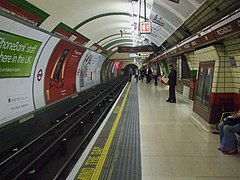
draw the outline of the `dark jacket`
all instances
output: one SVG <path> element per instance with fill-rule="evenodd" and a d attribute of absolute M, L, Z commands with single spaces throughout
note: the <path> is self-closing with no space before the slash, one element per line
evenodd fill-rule
<path fill-rule="evenodd" d="M 174 69 L 172 69 L 168 77 L 169 79 L 168 84 L 171 86 L 176 86 L 176 70 Z"/>
<path fill-rule="evenodd" d="M 145 72 L 147 76 L 150 76 L 152 73 L 152 71 L 150 67 L 148 70 L 146 68 Z"/>

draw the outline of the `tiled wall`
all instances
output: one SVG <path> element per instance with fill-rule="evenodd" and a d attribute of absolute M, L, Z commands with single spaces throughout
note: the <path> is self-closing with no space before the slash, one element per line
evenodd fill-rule
<path fill-rule="evenodd" d="M 229 92 L 240 93 L 240 36 L 238 35 L 236 35 L 224 41 L 225 49 L 225 57 L 223 52 L 221 59 L 223 59 L 225 63 L 223 63 L 223 65 L 220 70 L 221 70 L 226 73 L 224 78 L 225 80 L 225 86 L 222 88 L 219 87 L 218 92 L 222 91 L 225 92 Z M 229 60 L 229 57 L 234 57 L 236 64 L 237 67 L 231 67 Z M 224 73 L 220 73 L 223 74 L 224 74 Z M 223 76 L 224 76 L 224 75 L 220 75 Z"/>
<path fill-rule="evenodd" d="M 240 36 L 238 35 L 225 39 L 222 44 L 210 46 L 190 53 L 186 53 L 185 55 L 187 58 L 191 70 L 198 70 L 199 62 L 210 61 L 214 61 L 215 63 L 214 74 L 213 79 L 211 99 L 208 109 L 207 115 L 204 119 L 211 124 L 218 123 L 222 112 L 227 111 L 235 110 L 239 108 L 240 104 Z M 236 67 L 232 67 L 230 63 L 230 57 L 236 61 Z"/>
<path fill-rule="evenodd" d="M 186 86 L 183 86 L 183 96 L 187 98 L 189 98 L 190 88 Z"/>
<path fill-rule="evenodd" d="M 186 57 L 189 64 L 190 69 L 192 70 L 196 70 L 198 71 L 199 66 L 199 62 L 210 61 L 218 61 L 219 59 L 218 55 L 214 46 L 209 46 L 209 47 L 198 50 L 193 52 L 183 54 L 186 56 Z"/>
<path fill-rule="evenodd" d="M 214 75 L 213 79 L 212 90 L 213 93 L 224 93 L 228 92 L 239 93 L 240 91 L 240 36 L 239 38 L 235 36 L 233 37 L 228 39 L 224 41 L 224 45 L 218 45 L 212 46 L 202 49 L 189 53 L 185 54 L 189 63 L 191 70 L 198 70 L 199 64 L 199 62 L 208 61 L 215 61 Z M 235 68 L 231 67 L 231 65 L 228 58 L 232 56 L 235 59 L 237 67 Z"/>

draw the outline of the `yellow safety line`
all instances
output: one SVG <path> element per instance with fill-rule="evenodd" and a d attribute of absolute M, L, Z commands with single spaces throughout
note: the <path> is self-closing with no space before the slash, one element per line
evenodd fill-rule
<path fill-rule="evenodd" d="M 95 170 L 93 174 L 91 179 L 96 180 L 98 179 L 102 170 L 102 168 L 106 159 L 110 146 L 112 142 L 112 140 L 114 136 L 116 129 L 121 117 L 124 106 L 126 102 L 126 101 L 130 88 L 131 85 L 129 85 L 125 96 L 123 100 L 123 101 L 116 118 L 111 130 L 108 138 L 104 147 L 101 155 L 97 165 L 96 164 Z"/>

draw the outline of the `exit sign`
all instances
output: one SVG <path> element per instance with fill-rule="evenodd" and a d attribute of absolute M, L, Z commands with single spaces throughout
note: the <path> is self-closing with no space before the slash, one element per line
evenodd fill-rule
<path fill-rule="evenodd" d="M 146 21 L 144 22 L 140 22 L 140 33 L 144 34 L 148 33 L 151 33 L 151 22 L 150 21 Z"/>

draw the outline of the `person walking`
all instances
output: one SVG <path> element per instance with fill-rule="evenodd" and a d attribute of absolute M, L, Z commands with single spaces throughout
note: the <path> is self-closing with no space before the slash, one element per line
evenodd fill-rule
<path fill-rule="evenodd" d="M 158 75 L 157 68 L 154 68 L 153 71 L 154 81 L 155 79 L 154 85 L 157 86 L 157 81 Z"/>
<path fill-rule="evenodd" d="M 176 70 L 174 68 L 173 64 L 170 64 L 169 66 L 170 70 L 170 74 L 168 76 L 169 93 L 169 98 L 165 101 L 172 103 L 176 103 L 175 87 L 176 85 Z"/>

